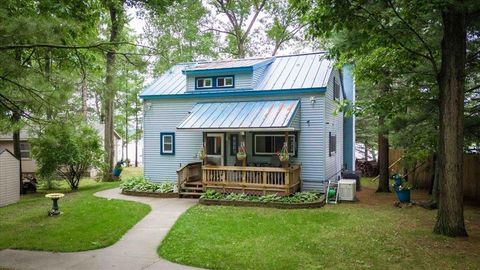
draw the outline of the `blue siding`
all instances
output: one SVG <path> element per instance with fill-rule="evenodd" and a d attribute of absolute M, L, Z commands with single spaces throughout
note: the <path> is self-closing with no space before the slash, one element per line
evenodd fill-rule
<path fill-rule="evenodd" d="M 325 131 L 324 135 L 325 161 L 326 165 L 325 170 L 325 181 L 334 179 L 340 176 L 340 171 L 342 170 L 343 162 L 343 113 L 339 113 L 336 115 L 334 115 L 335 105 L 333 97 L 333 84 L 334 78 L 337 83 L 341 85 L 340 74 L 338 70 L 334 70 L 331 74 L 325 95 L 325 123 L 324 127 Z M 328 155 L 328 140 L 329 132 L 336 136 L 337 142 L 336 152 L 331 156 Z M 342 100 L 344 96 L 340 95 L 340 100 Z"/>
<path fill-rule="evenodd" d="M 343 142 L 344 150 L 344 159 L 343 163 L 345 164 L 347 170 L 355 171 L 355 115 L 344 119 L 344 138 Z M 355 89 L 354 80 L 352 72 L 352 67 L 348 66 L 344 66 L 342 70 L 343 87 L 345 91 L 346 97 L 353 105 L 355 102 Z"/>
<path fill-rule="evenodd" d="M 203 139 L 201 131 L 175 129 L 188 115 L 195 104 L 205 100 L 193 99 L 180 99 L 178 100 L 152 100 L 146 101 L 151 104 L 150 109 L 145 111 L 144 142 L 144 170 L 146 178 L 156 182 L 176 180 L 176 170 L 180 166 L 189 162 L 199 161 L 195 157 L 202 144 Z M 324 172 L 325 164 L 324 155 L 323 116 L 324 102 L 323 93 L 315 96 L 316 101 L 313 105 L 310 100 L 311 95 L 293 96 L 284 96 L 283 99 L 300 99 L 300 107 L 291 125 L 298 125 L 301 129 L 298 134 L 298 156 L 291 161 L 295 163 L 300 163 L 302 167 L 301 177 L 304 182 L 304 189 L 316 189 L 324 179 Z M 160 155 L 160 132 L 175 132 L 176 146 L 175 155 Z M 230 156 L 230 133 L 226 134 L 227 164 L 235 164 L 235 156 Z M 249 157 L 249 162 L 269 162 L 271 157 L 253 156 L 252 151 L 248 151 Z M 240 99 L 232 98 L 230 99 L 211 99 L 210 102 L 227 101 L 245 101 L 258 100 L 255 98 L 246 98 Z M 252 136 L 247 136 L 247 148 L 252 149 Z M 272 100 L 279 99 L 278 95 L 268 98 Z"/>

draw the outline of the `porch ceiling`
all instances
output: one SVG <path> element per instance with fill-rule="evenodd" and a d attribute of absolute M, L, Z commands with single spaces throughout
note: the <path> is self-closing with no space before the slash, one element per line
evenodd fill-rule
<path fill-rule="evenodd" d="M 280 100 L 278 101 L 260 101 L 213 103 L 198 103 L 193 107 L 189 116 L 178 125 L 176 129 L 191 129 L 195 130 L 222 131 L 259 131 L 266 130 L 290 131 L 297 130 L 291 125 L 300 106 L 298 100 Z"/>

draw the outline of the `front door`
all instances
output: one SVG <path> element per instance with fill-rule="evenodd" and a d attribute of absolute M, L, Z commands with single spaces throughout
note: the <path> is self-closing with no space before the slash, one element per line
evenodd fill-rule
<path fill-rule="evenodd" d="M 207 163 L 210 165 L 224 166 L 224 150 L 225 149 L 224 144 L 225 139 L 223 133 L 207 133 L 206 139 L 207 139 L 206 145 L 207 151 Z"/>

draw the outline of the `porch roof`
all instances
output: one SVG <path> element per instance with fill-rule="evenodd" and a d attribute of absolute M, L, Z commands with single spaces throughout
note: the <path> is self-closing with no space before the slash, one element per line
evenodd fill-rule
<path fill-rule="evenodd" d="M 297 112 L 300 106 L 299 100 L 280 100 L 278 101 L 255 101 L 233 102 L 199 103 L 193 107 L 189 116 L 178 125 L 176 129 L 184 129 L 207 130 L 211 131 L 216 130 L 223 131 L 236 130 L 259 131 L 263 130 L 268 131 L 272 130 L 285 131 L 289 131 L 298 130 L 293 123 Z"/>

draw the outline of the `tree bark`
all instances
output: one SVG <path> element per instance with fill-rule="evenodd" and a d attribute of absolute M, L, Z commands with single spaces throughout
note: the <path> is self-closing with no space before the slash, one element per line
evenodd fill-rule
<path fill-rule="evenodd" d="M 138 167 L 138 102 L 139 101 L 135 100 L 135 167 Z"/>
<path fill-rule="evenodd" d="M 438 157 L 440 162 L 439 205 L 436 223 L 434 229 L 435 233 L 453 237 L 458 236 L 467 236 L 464 222 L 463 205 L 463 134 L 464 89 L 466 52 L 466 11 L 462 1 L 455 1 L 442 12 L 443 26 L 443 37 L 441 45 L 442 60 L 440 73 L 438 74 L 440 109 L 440 137 L 439 146 L 440 152 Z"/>
<path fill-rule="evenodd" d="M 364 155 L 365 161 L 368 161 L 368 144 L 366 140 L 364 143 L 364 149 L 365 147 Z"/>
<path fill-rule="evenodd" d="M 129 142 L 128 135 L 129 137 L 128 128 L 128 100 L 126 100 L 125 113 L 125 160 L 129 160 L 128 153 L 128 146 Z M 125 164 L 128 165 L 128 164 L 129 163 Z"/>
<path fill-rule="evenodd" d="M 114 105 L 114 101 L 116 93 L 115 84 L 115 76 L 116 49 L 114 45 L 106 54 L 106 87 L 103 99 L 104 104 L 103 109 L 105 118 L 104 121 L 104 143 L 105 157 L 104 161 L 106 166 L 103 175 L 103 181 L 109 181 L 113 180 L 112 172 L 114 164 L 114 131 L 113 127 Z M 109 11 L 111 24 L 110 35 L 110 42 L 115 43 L 119 41 L 124 22 L 123 17 L 123 1 L 107 1 L 107 6 Z"/>
<path fill-rule="evenodd" d="M 23 192 L 22 175 L 22 163 L 20 147 L 20 131 L 21 130 L 16 127 L 20 121 L 21 120 L 21 116 L 20 112 L 17 111 L 13 111 L 12 115 L 11 120 L 12 123 L 15 128 L 12 135 L 13 143 L 13 149 L 14 155 L 19 161 L 19 169 L 20 181 L 19 186 L 21 194 Z"/>
<path fill-rule="evenodd" d="M 376 192 L 390 192 L 389 185 L 389 143 L 385 129 L 385 118 L 381 115 L 378 120 L 379 127 L 378 140 L 378 156 L 379 176 L 379 180 L 378 187 Z M 389 85 L 385 84 L 380 86 L 380 91 L 383 93 L 388 92 L 388 86 Z"/>

